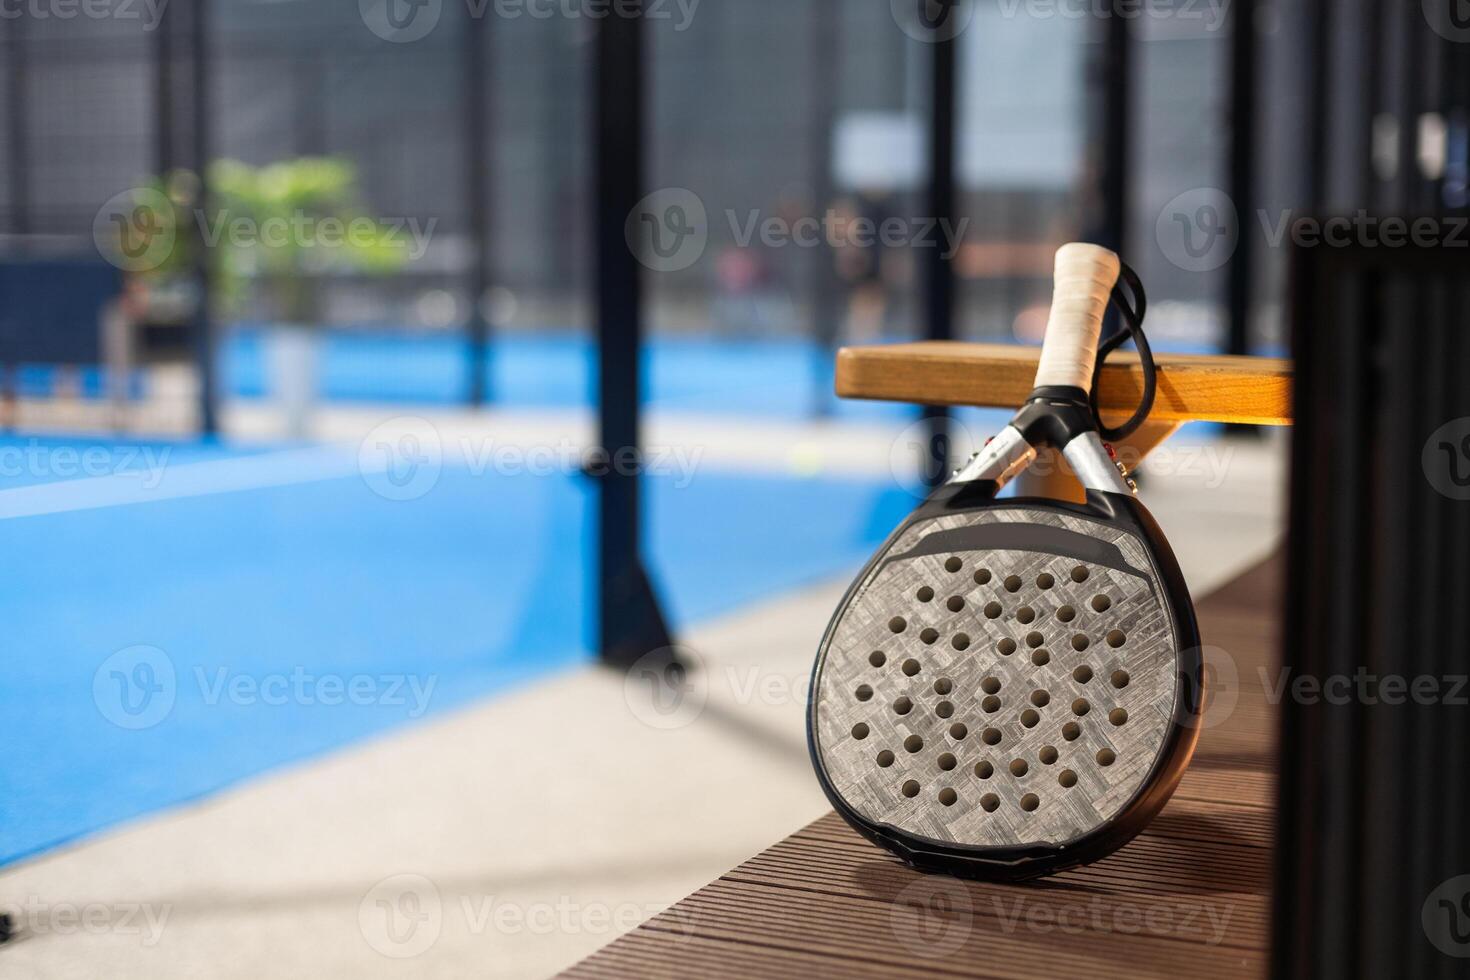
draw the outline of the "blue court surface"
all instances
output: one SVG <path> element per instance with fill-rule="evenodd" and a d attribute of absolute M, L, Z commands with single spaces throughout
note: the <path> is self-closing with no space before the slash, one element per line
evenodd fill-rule
<path fill-rule="evenodd" d="M 590 659 L 590 487 L 580 475 L 504 476 L 447 461 L 426 494 L 402 501 L 363 473 L 351 449 L 317 446 L 240 447 L 198 442 L 129 442 L 0 437 L 0 522 L 9 572 L 0 595 L 7 669 L 0 679 L 0 708 L 8 738 L 0 779 L 0 864 L 28 855 Z M 686 487 L 673 476 L 648 478 L 646 507 L 651 569 L 673 623 L 682 627 L 812 581 L 854 569 L 916 500 L 893 480 L 734 474 L 701 468 Z M 917 416 L 912 406 L 838 402 L 831 394 L 831 354 L 803 341 L 659 340 L 647 345 L 648 402 L 653 409 L 771 422 L 808 421 L 817 402 L 841 419 L 888 423 L 896 433 Z M 326 401 L 454 405 L 465 395 L 465 348 L 459 336 L 398 333 L 327 333 L 320 367 Z M 584 335 L 502 338 L 488 366 L 496 404 L 532 410 L 591 406 L 596 349 Z M 239 398 L 268 395 L 268 352 L 260 330 L 231 332 L 220 353 L 225 388 Z M 964 411 L 958 417 L 980 439 L 1004 422 L 1005 413 Z M 46 389 L 52 372 L 38 367 L 22 373 L 22 388 Z M 83 392 L 99 392 L 97 372 L 83 372 Z"/>
<path fill-rule="evenodd" d="M 143 443 L 10 437 L 0 441 L 0 528 L 7 560 L 0 616 L 7 625 L 0 706 L 7 738 L 0 778 L 0 863 L 9 862 L 264 772 L 448 710 L 589 659 L 590 488 L 581 476 L 501 476 L 446 463 L 427 492 L 411 500 L 388 499 L 348 448 L 292 446 L 244 450 L 197 443 Z M 683 626 L 856 566 L 915 501 L 892 481 L 737 475 L 700 469 L 686 487 L 671 477 L 649 478 L 647 506 L 652 571 L 674 623 Z"/>
<path fill-rule="evenodd" d="M 652 408 L 739 414 L 746 417 L 808 419 L 815 405 L 846 419 L 894 419 L 913 412 L 903 406 L 871 402 L 842 402 L 833 395 L 833 359 L 831 351 L 803 340 L 781 340 L 687 338 L 655 338 L 645 346 L 646 403 Z M 325 338 L 321 356 L 321 382 L 326 398 L 337 401 L 462 404 L 468 387 L 466 346 L 462 333 L 417 334 L 400 331 L 333 332 Z M 587 333 L 562 333 L 497 337 L 489 356 L 485 379 L 497 405 L 530 408 L 560 408 L 592 405 L 596 393 L 597 347 Z M 265 331 L 247 328 L 233 331 L 220 356 L 226 390 L 244 398 L 268 394 L 269 363 Z"/>
<path fill-rule="evenodd" d="M 658 338 L 644 345 L 645 403 L 653 408 L 717 414 L 728 413 L 768 420 L 806 420 L 817 410 L 844 420 L 892 420 L 914 414 L 911 408 L 887 403 L 842 401 L 833 394 L 833 353 L 808 341 L 785 339 Z M 397 329 L 323 331 L 319 354 L 321 396 L 329 402 L 390 403 L 441 406 L 464 405 L 469 391 L 469 352 L 462 332 L 427 333 Z M 533 335 L 511 335 L 495 338 L 483 374 L 496 407 L 560 410 L 594 405 L 598 350 L 588 334 L 567 331 Z M 223 389 L 231 396 L 252 399 L 270 396 L 270 363 L 268 331 L 247 326 L 225 331 L 218 360 Z M 22 365 L 17 375 L 18 392 L 29 397 L 49 397 L 59 373 L 50 365 Z M 82 397 L 100 398 L 105 390 L 101 370 L 84 366 L 73 373 Z M 135 393 L 142 394 L 142 381 L 134 380 Z"/>

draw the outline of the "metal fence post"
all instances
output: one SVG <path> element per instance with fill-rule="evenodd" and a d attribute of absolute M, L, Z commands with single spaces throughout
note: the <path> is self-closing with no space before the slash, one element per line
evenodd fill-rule
<path fill-rule="evenodd" d="M 634 1 L 599 22 L 594 78 L 596 186 L 595 269 L 599 349 L 599 458 L 592 460 L 598 492 L 598 648 L 603 663 L 627 667 L 653 651 L 669 651 L 671 638 L 642 561 L 640 411 L 641 396 L 642 268 L 625 237 L 626 223 L 643 194 L 644 110 L 643 20 L 641 2 Z"/>

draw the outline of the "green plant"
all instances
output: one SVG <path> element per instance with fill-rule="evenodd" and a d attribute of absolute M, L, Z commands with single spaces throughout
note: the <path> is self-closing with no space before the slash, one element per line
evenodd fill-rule
<path fill-rule="evenodd" d="M 181 170 L 154 181 L 148 189 L 165 195 L 174 212 L 159 219 L 172 224 L 176 234 L 175 248 L 154 274 L 167 278 L 191 267 L 196 250 L 202 246 L 209 260 L 215 304 L 219 312 L 229 316 L 260 305 L 281 322 L 308 326 L 320 321 L 321 282 L 325 276 L 343 272 L 389 274 L 406 262 L 408 245 L 400 230 L 368 215 L 359 200 L 355 166 L 337 158 L 305 157 L 256 167 L 234 160 L 218 160 L 209 165 L 207 207 L 198 207 L 198 181 L 194 174 Z"/>

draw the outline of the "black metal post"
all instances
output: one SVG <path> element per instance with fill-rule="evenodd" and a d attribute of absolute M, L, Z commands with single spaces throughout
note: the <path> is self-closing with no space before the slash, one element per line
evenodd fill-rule
<path fill-rule="evenodd" d="M 194 205 L 205 215 L 209 210 L 208 171 L 212 142 L 210 51 L 208 37 L 210 0 L 196 0 L 186 8 L 191 12 L 189 53 L 191 104 L 191 156 L 198 182 Z M 198 297 L 195 328 L 195 353 L 199 384 L 199 419 L 202 435 L 211 436 L 218 434 L 218 399 L 216 369 L 216 349 L 210 305 L 212 290 L 211 261 L 201 235 L 195 242 L 195 279 Z M 198 222 L 190 222 L 197 234 Z"/>
<path fill-rule="evenodd" d="M 1277 977 L 1459 977 L 1470 942 L 1463 911 L 1469 903 L 1464 779 L 1467 741 L 1463 698 L 1470 556 L 1466 551 L 1470 377 L 1462 328 L 1470 307 L 1461 250 L 1448 246 L 1387 248 L 1359 245 L 1345 248 L 1300 248 L 1293 251 L 1293 353 L 1297 364 L 1287 592 L 1283 606 L 1283 677 L 1291 680 L 1282 700 L 1271 974 Z"/>
<path fill-rule="evenodd" d="M 1446 41 L 1449 47 L 1448 68 L 1445 79 L 1451 133 L 1461 133 L 1462 141 L 1457 144 L 1452 143 L 1445 184 L 1442 190 L 1442 207 L 1447 214 L 1463 214 L 1470 210 L 1470 136 L 1466 135 L 1470 128 L 1470 44 Z"/>
<path fill-rule="evenodd" d="M 943 0 L 944 14 L 934 23 L 930 83 L 929 170 L 925 219 L 953 226 L 956 210 L 955 147 L 956 143 L 956 44 L 948 18 L 960 15 L 954 0 Z M 931 247 L 921 251 L 924 287 L 925 336 L 928 340 L 947 341 L 954 339 L 954 273 L 948 250 L 939 243 L 946 240 L 940 235 Z M 931 423 L 928 478 L 933 482 L 942 482 L 948 475 L 950 460 L 950 409 L 945 406 L 924 406 L 923 418 Z"/>
<path fill-rule="evenodd" d="M 5 47 L 8 67 L 8 150 L 6 160 L 9 177 L 9 230 L 19 238 L 24 248 L 25 238 L 32 230 L 30 204 L 29 104 L 27 18 L 23 16 L 9 21 L 7 25 L 8 42 Z M 0 348 L 0 429 L 8 429 L 16 424 L 17 415 L 16 365 L 10 362 L 11 351 Z"/>
<path fill-rule="evenodd" d="M 488 16 L 470 11 L 463 37 L 465 81 L 465 158 L 468 231 L 471 242 L 471 266 L 469 278 L 469 305 L 466 324 L 469 379 L 468 392 L 469 404 L 479 407 L 490 399 L 488 368 L 490 330 L 485 304 L 490 285 L 489 271 L 490 247 L 490 207 L 487 186 L 489 163 L 487 109 L 488 79 L 486 45 Z"/>
<path fill-rule="evenodd" d="M 595 239 L 596 301 L 599 335 L 599 414 L 600 454 L 590 465 L 598 484 L 598 559 L 599 563 L 598 646 L 603 663 L 626 667 L 657 651 L 668 651 L 672 640 L 643 565 L 641 553 L 640 448 L 642 269 L 624 235 L 627 222 L 642 196 L 644 136 L 643 22 L 641 2 L 636 1 L 598 22 L 595 105 L 596 213 Z"/>
<path fill-rule="evenodd" d="M 175 154 L 174 83 L 174 16 L 171 8 L 175 5 L 169 4 L 160 9 L 160 22 L 155 26 L 153 42 L 154 66 L 154 172 L 162 181 L 174 167 Z"/>
<path fill-rule="evenodd" d="M 1357 178 L 1355 189 L 1358 204 L 1370 210 L 1381 209 L 1379 176 L 1377 172 L 1374 124 L 1382 104 L 1383 64 L 1383 14 L 1384 0 L 1357 0 L 1360 8 L 1358 62 L 1361 66 L 1359 110 L 1361 114 L 1359 142 L 1355 149 Z"/>
<path fill-rule="evenodd" d="M 810 185 L 813 204 L 825 230 L 825 215 L 834 202 L 833 159 L 833 133 L 839 88 L 841 7 L 838 0 L 816 0 L 817 10 L 811 21 L 813 33 L 809 82 L 811 93 L 811 172 Z M 827 245 L 825 233 L 822 246 L 813 253 L 810 282 L 813 334 L 816 344 L 813 372 L 812 413 L 818 417 L 831 414 L 832 392 L 829 385 L 830 367 L 839 338 L 842 313 L 839 302 L 840 281 L 836 271 L 832 249 Z"/>
<path fill-rule="evenodd" d="M 1099 61 L 1103 102 L 1100 117 L 1100 143 L 1101 163 L 1099 177 L 1101 196 L 1097 228 L 1091 236 L 1093 241 L 1121 254 L 1125 250 L 1129 208 L 1129 159 L 1131 144 L 1131 40 L 1129 18 L 1113 14 L 1104 18 L 1102 55 Z M 1116 321 L 1116 315 L 1110 311 L 1109 323 Z"/>
<path fill-rule="evenodd" d="M 1230 105 L 1229 194 L 1235 206 L 1240 226 L 1235 249 L 1227 269 L 1228 334 L 1225 352 L 1236 355 L 1248 354 L 1250 347 L 1250 322 L 1253 295 L 1254 243 L 1250 219 L 1256 198 L 1254 172 L 1256 153 L 1258 51 L 1256 19 L 1259 0 L 1239 0 L 1230 7 L 1232 19 Z"/>
<path fill-rule="evenodd" d="M 1092 63 L 1094 84 L 1100 95 L 1095 127 L 1090 131 L 1097 144 L 1098 161 L 1096 177 L 1098 200 L 1088 228 L 1084 229 L 1084 238 L 1121 254 L 1126 252 L 1130 200 L 1129 189 L 1129 162 L 1131 147 L 1131 37 L 1128 19 L 1115 12 L 1102 17 L 1100 50 Z M 1102 333 L 1106 338 L 1122 328 L 1117 311 L 1110 307 L 1105 316 Z"/>
<path fill-rule="evenodd" d="M 1425 195 L 1424 181 L 1418 158 L 1418 123 L 1424 108 L 1421 73 L 1427 44 L 1423 22 L 1423 7 L 1410 7 L 1401 10 L 1399 15 L 1405 19 L 1404 38 L 1399 95 L 1400 138 L 1398 175 L 1399 181 L 1399 207 L 1404 217 L 1414 215 L 1422 205 Z"/>
<path fill-rule="evenodd" d="M 7 166 L 9 171 L 10 229 L 16 235 L 23 236 L 31 233 L 30 192 L 30 132 L 27 18 L 23 16 L 9 21 L 6 26 L 9 42 L 7 46 L 8 76 L 8 143 Z"/>
<path fill-rule="evenodd" d="M 1411 83 L 1416 103 L 1412 131 L 1415 135 L 1415 150 L 1419 149 L 1419 121 L 1431 113 L 1437 114 L 1442 125 L 1448 120 L 1446 112 L 1448 106 L 1443 90 L 1446 66 L 1444 38 L 1420 25 L 1417 30 L 1418 44 Z M 1442 175 L 1426 167 L 1430 160 L 1420 161 L 1416 151 L 1415 194 L 1411 204 L 1411 214 L 1419 216 L 1440 214 Z M 1449 7 L 1458 13 L 1461 4 L 1457 0 Z"/>
<path fill-rule="evenodd" d="M 1386 7 L 1390 18 L 1396 18 L 1398 22 L 1385 36 L 1398 39 L 1395 61 L 1396 71 L 1391 78 L 1388 109 L 1398 121 L 1397 160 L 1388 198 L 1390 212 L 1405 216 L 1412 211 L 1416 197 L 1418 168 L 1416 151 L 1417 141 L 1416 136 L 1418 101 L 1415 81 L 1417 77 L 1416 59 L 1422 46 L 1419 29 L 1423 22 L 1422 8 L 1387 3 Z"/>
<path fill-rule="evenodd" d="M 1304 60 L 1307 114 L 1305 122 L 1305 189 L 1302 206 L 1308 213 L 1322 214 L 1329 194 L 1332 161 L 1329 149 L 1333 105 L 1329 90 L 1333 64 L 1331 18 L 1328 14 L 1325 0 L 1306 0 L 1307 48 Z"/>

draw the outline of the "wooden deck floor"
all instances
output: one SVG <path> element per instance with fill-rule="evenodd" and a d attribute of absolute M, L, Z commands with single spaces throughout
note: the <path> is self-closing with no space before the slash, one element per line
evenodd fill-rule
<path fill-rule="evenodd" d="M 1196 756 L 1178 791 L 1160 817 L 1128 847 L 1091 866 L 1025 885 L 980 884 L 918 874 L 855 834 L 833 813 L 746 862 L 568 971 L 570 977 L 854 977 L 860 976 L 1055 977 L 1256 977 L 1264 975 L 1268 933 L 1275 719 L 1263 686 L 1275 659 L 1281 564 L 1278 558 L 1260 566 L 1198 603 L 1203 640 L 1211 649 L 1215 690 Z"/>

